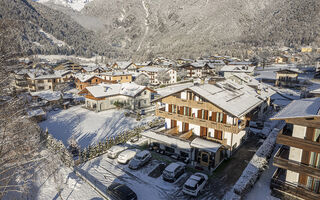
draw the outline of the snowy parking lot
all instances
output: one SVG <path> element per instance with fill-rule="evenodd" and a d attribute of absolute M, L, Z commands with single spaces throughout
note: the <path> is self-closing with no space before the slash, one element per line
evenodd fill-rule
<path fill-rule="evenodd" d="M 107 138 L 108 137 L 112 137 L 124 131 L 129 130 L 133 128 L 151 121 L 157 117 L 151 116 L 142 119 L 138 121 L 134 118 L 130 117 L 126 117 L 125 113 L 129 111 L 122 109 L 119 110 L 115 109 L 109 110 L 97 113 L 93 111 L 90 111 L 80 106 L 75 106 L 65 110 L 52 111 L 46 114 L 48 119 L 38 124 L 43 130 L 48 129 L 49 133 L 53 135 L 57 139 L 62 141 L 64 145 L 68 146 L 68 140 L 72 137 L 74 137 L 82 149 L 84 148 L 97 143 Z"/>
<path fill-rule="evenodd" d="M 192 173 L 186 172 L 174 183 L 170 183 L 163 180 L 161 175 L 157 178 L 153 178 L 147 175 L 161 162 L 154 159 L 145 166 L 137 170 L 133 170 L 129 169 L 128 164 L 126 165 L 118 164 L 116 159 L 109 159 L 106 154 L 83 164 L 79 166 L 77 169 L 84 177 L 92 183 L 98 188 L 102 191 L 106 191 L 107 187 L 111 185 L 113 182 L 122 183 L 126 184 L 129 187 L 136 193 L 139 200 L 147 200 L 154 199 L 152 200 L 169 199 L 190 199 L 190 197 L 186 196 L 182 193 L 182 186 L 187 179 Z"/>

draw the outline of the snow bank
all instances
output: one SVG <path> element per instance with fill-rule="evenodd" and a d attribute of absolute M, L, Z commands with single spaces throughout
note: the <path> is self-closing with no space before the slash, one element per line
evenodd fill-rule
<path fill-rule="evenodd" d="M 257 151 L 243 172 L 241 176 L 235 184 L 231 193 L 236 193 L 234 194 L 228 194 L 229 197 L 233 197 L 242 196 L 248 192 L 255 183 L 259 176 L 266 166 L 271 155 L 273 151 L 274 147 L 276 143 L 276 139 L 279 132 L 284 126 L 285 122 L 281 121 L 277 121 L 277 128 L 274 128 L 261 146 Z"/>

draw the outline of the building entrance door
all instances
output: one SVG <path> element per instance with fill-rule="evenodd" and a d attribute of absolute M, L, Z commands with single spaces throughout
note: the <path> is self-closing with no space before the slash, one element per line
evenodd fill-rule
<path fill-rule="evenodd" d="M 203 166 L 209 166 L 210 158 L 210 154 L 207 152 L 201 152 L 200 155 L 200 164 Z"/>

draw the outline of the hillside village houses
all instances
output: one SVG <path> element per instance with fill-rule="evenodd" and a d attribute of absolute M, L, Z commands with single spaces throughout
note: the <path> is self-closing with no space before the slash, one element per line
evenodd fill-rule
<path fill-rule="evenodd" d="M 117 83 L 117 81 L 106 80 L 101 77 L 100 77 L 96 75 L 91 75 L 78 73 L 78 74 L 75 75 L 75 80 L 76 88 L 79 90 L 81 90 L 89 86 L 95 85 L 99 84 L 103 82 L 112 83 Z"/>
<path fill-rule="evenodd" d="M 149 88 L 145 86 L 141 86 L 134 83 L 108 84 L 103 83 L 98 85 L 86 87 L 86 88 L 79 92 L 79 94 L 85 95 L 85 107 L 94 111 L 99 112 L 105 110 L 116 108 L 120 103 L 124 108 L 133 109 L 131 110 L 138 109 L 148 107 L 150 106 L 151 98 L 151 94 L 155 92 Z"/>
<path fill-rule="evenodd" d="M 172 84 L 177 83 L 177 71 L 174 69 L 170 68 L 166 68 L 151 66 L 149 67 L 145 67 L 138 69 L 139 73 L 143 73 L 147 75 L 149 79 L 149 83 L 152 85 L 163 84 Z M 166 77 L 164 81 L 164 76 Z"/>
<path fill-rule="evenodd" d="M 250 119 L 259 117 L 264 115 L 270 105 L 270 98 L 275 92 L 266 86 L 262 86 L 256 89 L 245 84 L 240 85 L 230 80 L 226 80 L 211 84 L 194 85 L 165 95 L 155 100 L 157 106 L 162 105 L 164 108 L 157 108 L 156 115 L 165 119 L 165 127 L 157 131 L 151 131 L 141 134 L 145 137 L 149 138 L 149 143 L 153 146 L 157 146 L 167 152 L 190 160 L 192 165 L 205 169 L 213 170 L 225 159 L 231 156 L 236 149 L 244 142 L 248 134 L 246 128 Z"/>
<path fill-rule="evenodd" d="M 51 91 L 55 90 L 55 89 L 58 84 L 71 81 L 73 74 L 71 71 L 61 71 L 63 70 L 56 71 L 46 68 L 42 68 L 40 69 L 23 69 L 16 71 L 15 72 L 15 85 L 17 89 L 22 90 L 26 90 L 30 92 L 40 91 L 45 90 L 51 90 Z"/>
<path fill-rule="evenodd" d="M 137 66 L 133 63 L 129 61 L 120 61 L 116 62 L 110 67 L 114 70 L 127 71 L 136 72 L 137 70 Z"/>
<path fill-rule="evenodd" d="M 320 137 L 320 98 L 311 98 L 305 99 L 295 100 L 273 117 L 272 120 L 285 120 L 287 124 L 282 131 L 277 137 L 277 143 L 282 145 L 280 149 L 277 151 L 273 160 L 273 165 L 277 167 L 277 169 L 273 175 L 270 186 L 273 191 L 273 194 L 277 197 L 285 199 L 289 198 L 298 199 L 305 199 L 316 200 L 320 199 L 320 145 L 319 141 Z"/>
<path fill-rule="evenodd" d="M 220 71 L 220 74 L 225 77 L 227 78 L 227 77 L 231 76 L 236 73 L 245 73 L 249 75 L 254 75 L 254 71 L 255 67 L 254 66 L 246 65 L 227 65 L 223 67 L 222 67 Z"/>
<path fill-rule="evenodd" d="M 114 71 L 112 72 L 100 73 L 99 76 L 100 77 L 104 80 L 109 81 L 114 81 L 118 83 L 123 83 L 132 82 L 133 78 L 132 73 L 121 71 Z"/>

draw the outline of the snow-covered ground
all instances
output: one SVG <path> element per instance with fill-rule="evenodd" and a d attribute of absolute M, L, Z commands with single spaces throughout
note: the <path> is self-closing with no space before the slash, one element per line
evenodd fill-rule
<path fill-rule="evenodd" d="M 41 3 L 50 3 L 58 5 L 61 5 L 67 7 L 74 9 L 72 10 L 81 11 L 84 7 L 84 6 L 92 0 L 32 0 Z"/>
<path fill-rule="evenodd" d="M 51 43 L 54 44 L 58 45 L 59 47 L 64 46 L 69 46 L 63 41 L 59 40 L 52 35 L 46 32 L 41 29 L 38 31 L 44 35 L 44 36 L 50 40 L 51 40 Z"/>
<path fill-rule="evenodd" d="M 67 147 L 68 141 L 71 137 L 74 137 L 82 149 L 90 145 L 95 144 L 103 140 L 107 137 L 112 137 L 124 131 L 146 123 L 156 118 L 157 117 L 151 116 L 147 117 L 137 122 L 136 119 L 129 117 L 125 117 L 126 110 L 118 110 L 116 109 L 104 111 L 97 113 L 93 111 L 90 111 L 80 106 L 75 106 L 66 110 L 52 111 L 47 114 L 47 120 L 40 123 L 40 127 L 45 130 L 47 128 L 50 134 L 51 134 L 57 139 L 61 140 Z"/>
<path fill-rule="evenodd" d="M 163 181 L 161 176 L 157 178 L 152 178 L 147 175 L 156 167 L 156 165 L 161 161 L 153 160 L 142 168 L 137 170 L 133 170 L 129 169 L 127 165 L 118 164 L 116 160 L 109 159 L 105 154 L 95 159 L 91 160 L 84 164 L 79 167 L 78 171 L 102 191 L 103 191 L 114 182 L 126 184 L 129 187 L 137 194 L 139 200 L 148 200 L 175 199 L 180 196 L 181 199 L 187 199 L 186 195 L 181 198 L 182 192 L 181 194 L 182 185 L 188 177 L 190 175 L 187 173 L 183 174 L 175 183 L 170 183 Z"/>
<path fill-rule="evenodd" d="M 60 196 L 64 199 L 74 200 L 83 199 L 88 199 L 103 200 L 104 198 L 100 195 L 91 187 L 85 182 L 81 179 L 70 169 L 66 167 L 62 167 L 59 171 L 59 175 L 62 179 L 61 180 L 61 185 L 57 182 L 53 176 L 51 176 L 47 179 L 44 179 L 39 176 L 39 178 L 36 183 L 39 188 L 39 191 L 37 195 L 36 199 L 42 200 L 55 199 L 60 199 L 59 194 L 59 189 L 60 191 L 59 185 L 61 186 L 61 191 Z"/>

